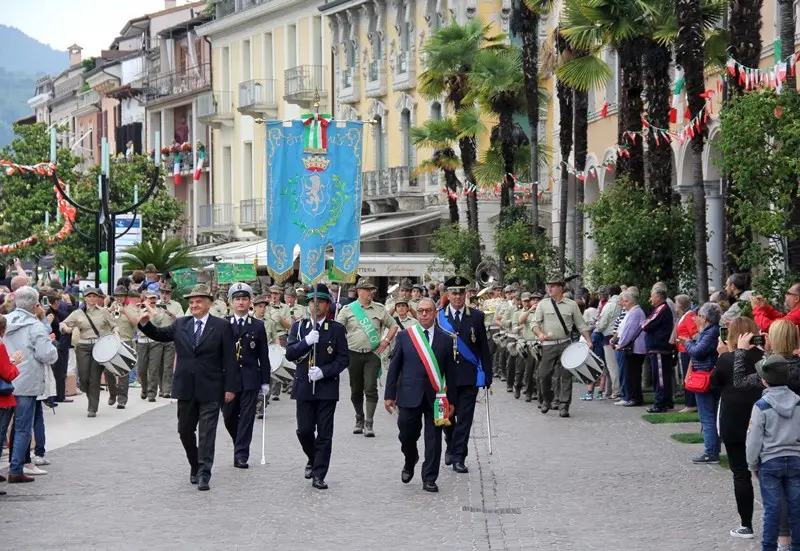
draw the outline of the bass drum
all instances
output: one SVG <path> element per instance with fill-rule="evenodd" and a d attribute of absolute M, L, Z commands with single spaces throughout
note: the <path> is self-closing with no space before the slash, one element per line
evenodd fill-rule
<path fill-rule="evenodd" d="M 289 384 L 293 381 L 296 365 L 285 359 L 285 349 L 277 344 L 270 344 L 268 350 L 272 380 L 282 384 Z"/>
<path fill-rule="evenodd" d="M 604 365 L 602 361 L 590 348 L 585 342 L 577 342 L 569 345 L 562 353 L 560 359 L 563 368 L 567 370 L 574 376 L 582 382 L 586 384 L 592 384 L 597 382 L 602 374 L 604 369 Z"/>
<path fill-rule="evenodd" d="M 109 371 L 115 375 L 122 377 L 127 376 L 136 365 L 137 357 L 134 349 L 122 341 L 115 335 L 111 334 L 100 338 L 94 345 L 92 351 L 92 356 L 95 361 L 103 366 Z"/>

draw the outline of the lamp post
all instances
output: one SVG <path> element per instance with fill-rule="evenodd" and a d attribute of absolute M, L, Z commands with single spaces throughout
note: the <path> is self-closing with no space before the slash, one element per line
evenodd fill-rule
<path fill-rule="evenodd" d="M 129 227 L 122 234 L 126 233 L 135 220 L 138 208 L 148 200 L 155 191 L 159 182 L 160 168 L 160 132 L 155 132 L 155 169 L 152 175 L 149 187 L 140 199 L 138 195 L 138 185 L 135 189 L 133 204 L 116 211 L 111 209 L 110 200 L 110 191 L 112 183 L 110 179 L 110 169 L 109 146 L 106 138 L 102 138 L 101 151 L 101 170 L 98 180 L 98 205 L 89 206 L 78 203 L 69 195 L 69 186 L 65 190 L 57 177 L 56 152 L 56 130 L 53 126 L 50 131 L 50 149 L 51 163 L 55 166 L 51 177 L 54 184 L 66 201 L 78 210 L 84 213 L 94 215 L 96 220 L 95 233 L 95 284 L 98 288 L 102 283 L 106 283 L 108 293 L 113 289 L 113 267 L 115 263 L 115 245 L 116 235 L 115 216 L 132 212 L 134 216 Z M 100 281 L 101 266 L 106 267 L 105 281 Z"/>

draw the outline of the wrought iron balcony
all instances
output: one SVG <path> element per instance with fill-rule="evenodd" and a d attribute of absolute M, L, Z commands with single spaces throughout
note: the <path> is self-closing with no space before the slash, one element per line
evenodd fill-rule
<path fill-rule="evenodd" d="M 278 105 L 276 95 L 276 81 L 272 79 L 260 80 L 251 80 L 239 83 L 239 102 L 238 109 L 240 113 L 256 117 L 266 115 L 269 117 L 278 117 Z"/>
<path fill-rule="evenodd" d="M 212 204 L 210 205 L 203 205 L 199 206 L 199 214 L 198 227 L 206 231 L 225 231 L 230 230 L 233 226 L 233 204 Z"/>
<path fill-rule="evenodd" d="M 223 91 L 219 92 L 208 92 L 199 96 L 197 104 L 197 113 L 198 119 L 202 122 L 210 125 L 215 128 L 219 128 L 224 124 L 233 124 L 234 110 L 233 97 L 233 93 L 228 91 Z"/>
<path fill-rule="evenodd" d="M 183 70 L 160 74 L 153 74 L 149 76 L 146 88 L 145 101 L 149 103 L 163 98 L 195 92 L 208 88 L 211 84 L 211 63 L 203 63 Z"/>
<path fill-rule="evenodd" d="M 285 87 L 284 94 L 284 100 L 290 103 L 296 104 L 302 107 L 307 108 L 311 107 L 315 93 L 319 93 L 321 99 L 327 98 L 327 88 L 325 76 L 325 65 L 300 65 L 286 70 L 284 74 Z"/>

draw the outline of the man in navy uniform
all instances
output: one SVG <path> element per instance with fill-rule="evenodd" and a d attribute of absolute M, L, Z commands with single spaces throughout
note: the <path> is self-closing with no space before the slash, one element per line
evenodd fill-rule
<path fill-rule="evenodd" d="M 435 327 L 436 307 L 432 299 L 424 298 L 419 301 L 417 310 L 419 326 L 399 332 L 387 377 L 385 395 L 385 408 L 390 414 L 398 407 L 398 425 L 401 448 L 405 459 L 400 481 L 407 484 L 414 477 L 414 468 L 419 459 L 417 444 L 424 423 L 425 454 L 422 469 L 423 490 L 430 492 L 438 492 L 437 480 L 441 460 L 442 442 L 442 426 L 435 423 L 436 394 L 445 390 L 449 407 L 444 415 L 446 419 L 452 417 L 457 398 L 455 385 L 449 386 L 447 382 L 456 380 L 456 336 L 440 327 Z M 444 376 L 444 388 L 440 392 L 431 379 L 439 374 Z M 426 344 L 430 344 L 430 348 L 436 363 L 427 364 L 428 360 Z"/>
<path fill-rule="evenodd" d="M 295 321 L 289 331 L 286 359 L 296 363 L 297 367 L 292 386 L 291 396 L 296 402 L 297 435 L 302 448 L 308 459 L 304 473 L 305 479 L 312 479 L 312 487 L 323 490 L 328 488 L 325 480 L 331 457 L 334 415 L 339 395 L 339 375 L 348 367 L 349 355 L 345 327 L 327 316 L 333 300 L 326 285 L 320 283 L 309 295 L 309 306 L 312 310 L 308 319 Z"/>
<path fill-rule="evenodd" d="M 269 389 L 270 367 L 268 356 L 268 345 L 263 322 L 249 315 L 249 310 L 253 296 L 252 287 L 243 283 L 236 283 L 228 290 L 228 299 L 234 314 L 228 318 L 233 331 L 237 362 L 240 369 L 242 390 L 236 393 L 235 398 L 223 406 L 222 410 L 225 426 L 234 443 L 234 468 L 247 469 L 259 391 L 267 393 Z"/>
<path fill-rule="evenodd" d="M 437 316 L 437 324 L 446 330 L 456 334 L 458 352 L 455 378 L 448 383 L 456 388 L 456 406 L 454 423 L 445 429 L 445 465 L 452 465 L 456 473 L 468 473 L 465 463 L 468 451 L 468 442 L 473 420 L 478 388 L 490 388 L 492 381 L 492 358 L 489 348 L 484 315 L 480 310 L 467 306 L 465 291 L 470 282 L 464 277 L 456 276 L 445 281 L 450 304 L 440 310 Z"/>

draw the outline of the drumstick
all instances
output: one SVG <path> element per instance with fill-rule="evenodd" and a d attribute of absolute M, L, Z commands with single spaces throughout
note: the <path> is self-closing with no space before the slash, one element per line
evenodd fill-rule
<path fill-rule="evenodd" d="M 265 434 L 266 412 L 266 403 L 269 398 L 269 394 L 264 395 L 262 403 L 262 450 L 261 465 L 266 465 L 265 454 Z"/>

